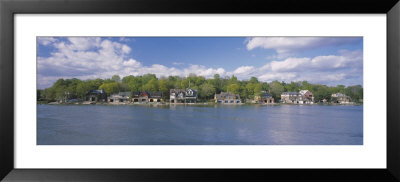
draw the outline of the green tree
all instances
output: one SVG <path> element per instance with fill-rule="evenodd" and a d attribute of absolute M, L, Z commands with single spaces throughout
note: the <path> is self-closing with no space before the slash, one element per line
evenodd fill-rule
<path fill-rule="evenodd" d="M 228 83 L 229 84 L 237 84 L 238 82 L 237 76 L 236 78 L 234 75 L 232 75 Z"/>
<path fill-rule="evenodd" d="M 212 85 L 213 85 L 216 90 L 217 93 L 220 93 L 222 90 L 221 79 L 219 74 L 216 74 L 212 77 L 214 78 L 210 80 L 212 81 L 210 81 Z"/>
<path fill-rule="evenodd" d="M 254 87 L 254 95 L 256 96 L 260 96 L 262 92 L 263 88 L 262 89 L 262 84 L 256 84 Z"/>
<path fill-rule="evenodd" d="M 346 88 L 345 89 L 345 94 L 351 97 L 353 101 L 358 102 L 360 102 L 363 98 L 363 87 L 362 89 L 361 85 L 355 85 L 353 86 L 349 86 Z"/>
<path fill-rule="evenodd" d="M 285 88 L 287 91 L 291 91 L 298 92 L 300 89 L 300 84 L 295 82 L 291 82 L 290 84 L 286 84 L 285 87 Z M 307 83 L 307 87 L 311 87 L 308 85 Z"/>
<path fill-rule="evenodd" d="M 119 86 L 117 82 L 112 82 L 110 83 L 103 83 L 100 87 L 99 85 L 99 89 L 104 89 L 104 90 L 107 94 L 111 94 L 116 93 L 120 91 Z"/>
<path fill-rule="evenodd" d="M 235 94 L 239 94 L 240 93 L 239 86 L 238 84 L 232 84 L 228 86 L 227 89 L 228 92 L 231 92 Z"/>
<path fill-rule="evenodd" d="M 213 85 L 206 83 L 205 83 L 200 86 L 200 91 L 199 93 L 200 97 L 205 98 L 203 99 L 208 99 L 212 97 L 215 94 L 216 90 Z"/>
<path fill-rule="evenodd" d="M 274 81 L 269 84 L 271 93 L 272 94 L 274 98 L 279 99 L 281 98 L 281 95 L 284 91 L 284 86 L 282 85 L 283 84 L 277 81 Z"/>
<path fill-rule="evenodd" d="M 247 98 L 252 98 L 254 97 L 254 93 L 255 87 L 256 84 L 249 82 L 246 86 L 247 94 Z"/>
<path fill-rule="evenodd" d="M 79 83 L 78 82 L 76 89 L 76 93 L 78 97 L 78 98 L 83 99 L 84 99 L 86 94 L 90 89 L 89 83 L 84 81 Z"/>
<path fill-rule="evenodd" d="M 140 91 L 142 88 L 142 79 L 139 77 L 130 77 L 132 78 L 128 78 L 130 79 L 126 81 L 128 82 L 127 84 L 130 89 L 130 91 Z"/>
<path fill-rule="evenodd" d="M 147 82 L 143 87 L 143 90 L 148 91 L 158 91 L 158 80 L 155 78 L 153 78 Z"/>
<path fill-rule="evenodd" d="M 344 93 L 345 93 L 345 86 L 343 85 L 338 85 L 336 86 L 337 88 L 337 92 Z"/>
<path fill-rule="evenodd" d="M 325 99 L 330 100 L 331 98 L 331 94 L 329 90 L 329 87 L 325 86 L 327 85 L 314 85 L 314 89 L 313 93 L 314 99 L 315 101 L 319 101 Z"/>
<path fill-rule="evenodd" d="M 259 83 L 258 79 L 255 77 L 251 77 L 249 81 L 251 83 L 255 84 Z"/>
<path fill-rule="evenodd" d="M 113 75 L 111 79 L 112 80 L 116 82 L 120 82 L 121 80 L 119 75 Z"/>
<path fill-rule="evenodd" d="M 163 78 L 162 77 L 159 81 L 159 88 L 158 86 L 159 92 L 160 90 L 163 94 L 163 97 L 164 99 L 168 97 L 169 95 L 169 88 L 167 79 Z"/>
<path fill-rule="evenodd" d="M 37 99 L 38 101 L 44 99 L 44 90 L 40 89 L 37 89 Z"/>

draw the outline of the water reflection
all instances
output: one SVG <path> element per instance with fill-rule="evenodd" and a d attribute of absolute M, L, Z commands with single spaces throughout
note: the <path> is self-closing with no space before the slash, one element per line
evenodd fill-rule
<path fill-rule="evenodd" d="M 363 136 L 363 120 L 362 116 L 363 110 L 362 106 L 319 106 L 277 105 L 273 106 L 255 105 L 153 105 L 116 106 L 89 105 L 38 105 L 37 144 L 83 144 L 87 145 L 94 144 L 117 145 L 162 145 L 166 144 L 179 145 L 276 145 L 306 145 L 310 144 L 325 145 L 361 145 Z"/>

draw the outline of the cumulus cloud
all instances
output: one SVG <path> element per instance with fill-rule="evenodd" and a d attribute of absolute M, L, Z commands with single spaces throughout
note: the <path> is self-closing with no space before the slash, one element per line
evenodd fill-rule
<path fill-rule="evenodd" d="M 248 79 L 253 76 L 257 77 L 261 81 L 270 82 L 275 80 L 288 82 L 295 81 L 301 81 L 306 80 L 314 83 L 329 84 L 345 84 L 347 79 L 353 79 L 350 84 L 358 84 L 362 83 L 363 57 L 361 50 L 352 51 L 340 50 L 337 55 L 333 55 L 317 56 L 312 58 L 306 57 L 301 58 L 291 57 L 285 59 L 281 61 L 272 61 L 259 67 L 249 66 L 242 66 L 231 72 L 227 72 L 228 75 L 234 75 L 241 79 Z"/>
<path fill-rule="evenodd" d="M 46 46 L 57 41 L 58 40 L 52 37 L 38 37 L 37 39 L 38 43 Z"/>
<path fill-rule="evenodd" d="M 60 78 L 74 78 L 83 79 L 104 78 L 108 78 L 116 74 L 122 76 L 132 75 L 136 76 L 151 73 L 155 74 L 159 77 L 164 76 L 176 75 L 181 76 L 187 76 L 192 73 L 202 76 L 211 77 L 215 74 L 225 75 L 226 71 L 222 68 L 211 68 L 201 65 L 191 65 L 185 68 L 178 69 L 174 67 L 169 67 L 159 64 L 155 64 L 147 66 L 136 60 L 127 56 L 132 49 L 127 45 L 122 43 L 96 37 L 71 37 L 65 41 L 49 39 L 48 42 L 44 43 L 46 39 L 40 39 L 43 45 L 50 45 L 51 40 L 56 51 L 50 53 L 49 57 L 37 57 L 38 79 L 38 84 L 39 88 L 49 87 L 55 81 Z"/>
<path fill-rule="evenodd" d="M 233 71 L 233 74 L 240 74 L 238 75 L 248 73 L 254 71 L 255 68 L 252 66 L 242 66 Z"/>
<path fill-rule="evenodd" d="M 329 46 L 342 45 L 356 42 L 361 40 L 361 38 L 347 37 L 349 38 L 342 37 L 338 38 L 332 37 L 255 37 L 247 40 L 246 48 L 250 50 L 257 48 L 269 49 L 273 49 L 279 54 L 287 54 L 293 52 L 314 48 L 325 46 Z"/>
<path fill-rule="evenodd" d="M 343 50 L 336 55 L 317 56 L 313 58 L 288 58 L 282 61 L 273 61 L 264 65 L 257 70 L 266 73 L 259 76 L 259 80 L 270 82 L 274 80 L 287 81 L 299 81 L 306 80 L 321 83 L 332 83 L 342 81 L 351 78 L 358 78 L 362 82 L 363 58 L 362 51 L 358 50 L 354 51 L 349 51 Z"/>
<path fill-rule="evenodd" d="M 116 74 L 122 76 L 132 75 L 136 76 L 151 73 L 155 74 L 159 77 L 165 76 L 175 75 L 184 77 L 193 74 L 210 78 L 215 74 L 221 75 L 222 77 L 235 75 L 242 80 L 246 80 L 253 76 L 257 77 L 261 81 L 266 81 L 268 82 L 276 80 L 289 82 L 307 80 L 311 82 L 327 84 L 334 83 L 346 84 L 345 81 L 351 79 L 355 82 L 362 82 L 362 68 L 363 56 L 361 50 L 354 51 L 342 50 L 336 54 L 311 57 L 289 57 L 283 60 L 276 60 L 268 62 L 261 66 L 247 65 L 242 65 L 231 71 L 226 70 L 221 67 L 209 67 L 197 64 L 184 64 L 176 62 L 170 67 L 161 64 L 145 65 L 141 62 L 129 56 L 131 48 L 124 43 L 96 37 L 73 37 L 65 39 L 59 39 L 44 37 L 39 37 L 38 43 L 44 45 L 53 47 L 54 49 L 48 57 L 37 57 L 38 81 L 38 88 L 46 88 L 50 86 L 59 78 L 76 78 L 81 79 L 108 78 Z"/>

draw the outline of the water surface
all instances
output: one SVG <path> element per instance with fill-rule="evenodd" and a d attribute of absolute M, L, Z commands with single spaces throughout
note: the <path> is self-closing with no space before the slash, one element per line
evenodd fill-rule
<path fill-rule="evenodd" d="M 139 105 L 37 105 L 37 145 L 44 145 L 295 145 L 363 145 L 363 106 L 335 106 L 313 105 L 277 105 L 273 106 L 257 105 L 237 105 L 187 106 L 181 105 L 161 106 Z"/>

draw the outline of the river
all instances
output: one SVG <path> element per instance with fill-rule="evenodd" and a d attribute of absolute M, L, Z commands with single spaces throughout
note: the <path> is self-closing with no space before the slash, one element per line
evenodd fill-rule
<path fill-rule="evenodd" d="M 37 105 L 37 145 L 44 145 L 363 145 L 363 106 L 319 105 L 274 105 L 270 106 L 262 105 L 216 105 L 204 106 L 166 105 L 162 106 L 144 105 Z"/>

